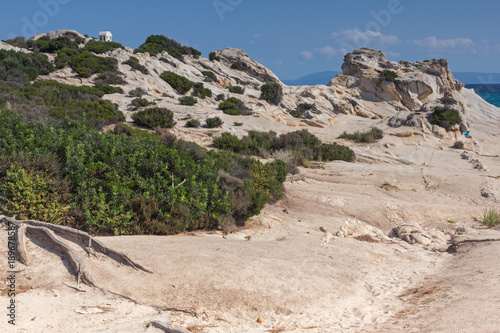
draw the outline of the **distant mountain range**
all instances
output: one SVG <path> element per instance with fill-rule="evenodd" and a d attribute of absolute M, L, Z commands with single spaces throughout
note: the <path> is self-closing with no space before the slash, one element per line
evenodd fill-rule
<path fill-rule="evenodd" d="M 308 85 L 317 85 L 321 84 L 325 85 L 329 83 L 330 80 L 338 74 L 343 74 L 339 71 L 323 71 L 314 73 L 301 77 L 297 79 L 289 80 L 282 80 L 282 82 L 289 86 Z M 452 74 L 456 79 L 466 84 L 491 84 L 500 83 L 500 73 L 492 73 L 470 72 L 457 72 Z"/>

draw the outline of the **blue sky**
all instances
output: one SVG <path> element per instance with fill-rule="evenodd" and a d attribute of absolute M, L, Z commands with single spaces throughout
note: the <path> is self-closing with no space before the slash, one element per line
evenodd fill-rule
<path fill-rule="evenodd" d="M 500 72 L 500 1 L 494 0 L 460 1 L 440 0 L 315 0 L 308 1 L 290 0 L 102 0 L 62 0 L 10 1 L 0 0 L 3 9 L 0 22 L 0 39 L 5 40 L 14 35 L 29 37 L 33 34 L 61 29 L 72 29 L 94 37 L 102 30 L 111 30 L 115 41 L 134 48 L 144 42 L 148 35 L 161 34 L 198 49 L 206 56 L 211 51 L 227 47 L 242 48 L 254 59 L 271 69 L 282 79 L 292 79 L 318 71 L 339 71 L 345 53 L 357 47 L 365 46 L 383 50 L 390 60 L 406 60 L 413 61 L 434 58 L 448 58 L 452 71 Z"/>

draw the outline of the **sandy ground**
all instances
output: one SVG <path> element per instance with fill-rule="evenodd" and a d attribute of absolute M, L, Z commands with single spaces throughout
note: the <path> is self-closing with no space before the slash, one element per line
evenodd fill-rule
<path fill-rule="evenodd" d="M 101 255 L 88 257 L 82 244 L 72 244 L 100 287 L 135 299 L 143 304 L 139 305 L 125 298 L 81 285 L 79 291 L 68 286 L 77 286 L 69 266 L 55 251 L 38 240 L 28 242 L 29 266 L 17 264 L 16 285 L 16 327 L 7 324 L 8 287 L 0 283 L 1 332 L 160 332 L 146 325 L 153 320 L 172 321 L 172 325 L 199 332 L 500 332 L 500 288 L 500 263 L 497 259 L 500 243 L 494 242 L 465 246 L 456 255 L 428 251 L 419 246 L 398 242 L 368 242 L 350 238 L 328 237 L 329 233 L 335 234 L 350 218 L 378 227 L 387 235 L 395 225 L 406 222 L 417 222 L 426 228 L 440 230 L 451 236 L 459 226 L 467 232 L 459 237 L 479 239 L 500 238 L 500 231 L 481 228 L 478 221 L 485 207 L 498 208 L 500 195 L 500 149 L 497 144 L 498 117 L 494 114 L 487 117 L 475 115 L 474 140 L 478 143 L 470 154 L 483 163 L 485 169 L 474 169 L 476 163 L 461 157 L 463 151 L 450 148 L 453 142 L 426 135 L 403 137 L 393 135 L 411 128 L 385 129 L 388 133 L 380 142 L 370 145 L 353 145 L 359 158 L 356 163 L 332 162 L 315 169 L 301 169 L 302 179 L 285 183 L 285 197 L 249 221 L 244 229 L 224 236 L 221 232 L 201 232 L 168 237 L 143 236 L 101 237 L 102 241 L 151 269 L 153 274 L 133 270 Z M 346 128 L 362 125 L 364 120 L 346 117 L 339 119 L 334 127 L 316 131 L 323 138 L 333 138 Z M 7 232 L 3 227 L 0 231 L 0 244 L 4 254 L 7 247 Z M 3 282 L 6 276 L 7 259 L 5 255 L 1 262 Z M 260 118 L 252 118 L 259 127 Z"/>

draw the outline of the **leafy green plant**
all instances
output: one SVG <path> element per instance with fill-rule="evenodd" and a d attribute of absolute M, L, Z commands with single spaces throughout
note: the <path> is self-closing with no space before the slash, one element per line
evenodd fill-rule
<path fill-rule="evenodd" d="M 229 86 L 228 88 L 229 92 L 239 94 L 243 94 L 244 90 L 241 86 Z"/>
<path fill-rule="evenodd" d="M 138 87 L 129 92 L 129 96 L 134 97 L 141 97 L 147 94 L 147 92 L 143 89 L 139 87 Z"/>
<path fill-rule="evenodd" d="M 162 128 L 172 128 L 176 123 L 173 119 L 173 113 L 169 109 L 155 107 L 140 111 L 139 111 L 132 115 L 132 119 L 138 124 L 145 127 L 152 129 L 159 127 Z"/>
<path fill-rule="evenodd" d="M 237 62 L 232 63 L 231 68 L 232 69 L 243 71 L 244 71 L 248 69 L 248 65 L 244 62 L 240 61 L 235 61 Z"/>
<path fill-rule="evenodd" d="M 150 104 L 148 100 L 147 99 L 138 97 L 133 100 L 132 100 L 131 104 L 135 107 L 137 108 L 144 107 L 148 106 Z"/>
<path fill-rule="evenodd" d="M 191 47 L 183 46 L 176 41 L 168 38 L 162 35 L 150 35 L 146 40 L 136 51 L 143 53 L 147 52 L 154 56 L 164 51 L 168 52 L 172 57 L 179 59 L 184 55 L 191 55 L 196 58 L 201 57 L 201 52 Z"/>
<path fill-rule="evenodd" d="M 207 97 L 212 97 L 212 91 L 209 89 L 204 87 L 203 83 L 193 83 L 193 95 L 196 96 L 197 96 L 203 99 Z"/>
<path fill-rule="evenodd" d="M 210 52 L 209 55 L 209 60 L 212 61 L 219 61 L 221 60 L 220 56 L 217 56 L 216 52 Z"/>
<path fill-rule="evenodd" d="M 35 40 L 37 41 L 29 40 L 27 43 L 27 47 L 33 51 L 36 51 L 44 53 L 54 53 L 64 48 L 78 49 L 78 45 L 65 36 L 61 36 L 52 40 L 49 36 L 45 36 Z"/>
<path fill-rule="evenodd" d="M 91 52 L 98 53 L 96 54 L 101 54 L 117 49 L 121 49 L 125 48 L 119 43 L 115 42 L 95 41 L 91 40 L 85 47 L 84 50 Z"/>
<path fill-rule="evenodd" d="M 271 104 L 277 105 L 281 102 L 283 94 L 282 91 L 281 85 L 275 82 L 270 82 L 261 86 L 261 94 L 260 99 L 265 100 Z"/>
<path fill-rule="evenodd" d="M 216 101 L 221 101 L 225 99 L 225 95 L 223 94 L 218 94 L 215 98 Z"/>
<path fill-rule="evenodd" d="M 493 227 L 500 224 L 500 213 L 498 210 L 491 208 L 487 209 L 486 208 L 483 212 L 482 219 L 482 223 L 487 226 L 489 227 Z"/>
<path fill-rule="evenodd" d="M 200 127 L 201 124 L 199 120 L 195 119 L 191 119 L 186 122 L 186 127 L 189 127 L 196 128 Z"/>
<path fill-rule="evenodd" d="M 213 128 L 220 127 L 223 123 L 223 121 L 218 117 L 214 117 L 212 118 L 207 118 L 205 121 L 208 128 Z"/>
<path fill-rule="evenodd" d="M 100 90 L 104 94 L 111 94 L 118 93 L 123 94 L 124 92 L 122 88 L 120 87 L 115 87 L 105 84 L 95 84 L 94 87 Z"/>
<path fill-rule="evenodd" d="M 236 126 L 241 126 L 244 124 L 240 122 L 234 122 L 233 125 Z"/>
<path fill-rule="evenodd" d="M 179 101 L 181 105 L 191 106 L 196 104 L 198 102 L 197 99 L 191 96 L 184 96 L 180 98 L 179 97 Z"/>
<path fill-rule="evenodd" d="M 289 112 L 293 117 L 298 118 L 302 118 L 304 113 L 308 110 L 312 109 L 314 105 L 306 103 L 300 103 L 295 110 Z"/>
<path fill-rule="evenodd" d="M 239 115 L 246 114 L 244 115 L 250 114 L 249 110 L 247 109 L 242 101 L 234 97 L 230 97 L 225 100 L 219 104 L 219 109 L 223 110 L 225 114 L 234 115 Z"/>
<path fill-rule="evenodd" d="M 144 74 L 148 74 L 149 72 L 147 68 L 139 63 L 139 59 L 135 57 L 131 57 L 126 61 L 122 63 L 128 65 L 133 69 L 138 71 Z"/>
<path fill-rule="evenodd" d="M 183 94 L 187 93 L 192 87 L 192 85 L 191 81 L 190 81 L 184 77 L 169 71 L 164 71 L 160 76 L 160 77 L 176 90 L 178 93 Z"/>
<path fill-rule="evenodd" d="M 395 72 L 390 70 L 384 70 L 382 74 L 382 76 L 385 81 L 394 82 L 395 82 L 395 80 L 398 76 L 399 75 Z"/>
<path fill-rule="evenodd" d="M 458 111 L 454 109 L 447 108 L 435 107 L 433 112 L 430 117 L 430 124 L 437 125 L 444 128 L 448 131 L 451 130 L 452 126 L 457 124 L 461 124 L 462 120 Z"/>
<path fill-rule="evenodd" d="M 217 77 L 216 76 L 213 72 L 209 71 L 203 71 L 201 72 L 208 82 L 212 82 L 217 81 Z"/>
<path fill-rule="evenodd" d="M 357 131 L 354 133 L 350 134 L 345 131 L 338 137 L 340 138 L 347 139 L 360 143 L 372 143 L 377 141 L 383 138 L 383 131 L 380 129 L 375 127 L 365 132 Z"/>
<path fill-rule="evenodd" d="M 457 149 L 464 149 L 464 142 L 462 141 L 457 141 L 453 144 L 452 148 Z"/>

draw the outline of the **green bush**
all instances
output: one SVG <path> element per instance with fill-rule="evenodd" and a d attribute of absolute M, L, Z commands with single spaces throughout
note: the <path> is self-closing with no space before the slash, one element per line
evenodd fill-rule
<path fill-rule="evenodd" d="M 214 145 L 219 149 L 231 151 L 236 153 L 240 153 L 244 152 L 245 148 L 245 147 L 241 140 L 236 137 L 236 136 L 231 134 L 227 132 L 223 132 L 221 136 L 214 139 Z"/>
<path fill-rule="evenodd" d="M 350 134 L 345 131 L 338 137 L 340 138 L 347 139 L 360 143 L 372 143 L 377 141 L 383 138 L 383 131 L 380 129 L 375 127 L 367 131 L 363 132 L 359 131 L 357 131 L 354 133 Z"/>
<path fill-rule="evenodd" d="M 218 94 L 215 98 L 216 101 L 221 101 L 225 99 L 225 95 L 223 94 Z"/>
<path fill-rule="evenodd" d="M 185 78 L 186 77 L 181 76 L 169 71 L 164 71 L 160 76 L 160 77 L 176 90 L 178 93 L 183 94 L 187 93 L 192 87 L 192 82 Z"/>
<path fill-rule="evenodd" d="M 241 126 L 244 124 L 240 122 L 234 122 L 233 125 L 236 126 Z"/>
<path fill-rule="evenodd" d="M 260 99 L 265 100 L 271 104 L 273 104 L 277 105 L 281 102 L 283 93 L 282 94 L 282 90 L 281 85 L 275 82 L 271 82 L 264 84 L 261 88 L 261 94 Z"/>
<path fill-rule="evenodd" d="M 99 54 L 102 54 L 119 48 L 123 49 L 124 47 L 119 43 L 115 42 L 95 41 L 91 41 L 84 47 L 84 51 L 85 50 Z"/>
<path fill-rule="evenodd" d="M 482 220 L 481 222 L 485 225 L 489 227 L 493 227 L 500 224 L 500 212 L 495 209 L 485 209 L 483 213 Z"/>
<path fill-rule="evenodd" d="M 95 84 L 102 85 L 122 85 L 128 83 L 122 78 L 122 73 L 116 72 L 106 72 L 99 74 L 94 80 Z"/>
<path fill-rule="evenodd" d="M 211 82 L 217 81 L 216 75 L 213 72 L 209 71 L 202 71 L 201 73 L 206 77 L 206 81 Z"/>
<path fill-rule="evenodd" d="M 181 105 L 191 106 L 196 104 L 198 102 L 196 98 L 189 96 L 184 96 L 180 98 L 179 97 L 179 101 Z"/>
<path fill-rule="evenodd" d="M 191 119 L 193 120 L 188 120 L 186 123 L 186 127 L 196 128 L 200 127 L 201 124 L 199 120 L 195 119 Z"/>
<path fill-rule="evenodd" d="M 228 89 L 231 93 L 242 94 L 244 93 L 244 91 L 242 87 L 240 86 L 229 86 Z"/>
<path fill-rule="evenodd" d="M 219 104 L 219 109 L 223 110 L 225 114 L 234 115 L 243 115 L 241 114 L 247 115 L 251 113 L 245 106 L 243 102 L 240 100 L 234 97 L 230 97 L 225 100 Z"/>
<path fill-rule="evenodd" d="M 354 161 L 355 157 L 355 153 L 350 148 L 336 143 L 330 144 L 322 144 L 321 149 L 320 160 L 325 161 L 341 160 L 345 161 L 350 162 Z"/>
<path fill-rule="evenodd" d="M 165 130 L 149 133 L 130 128 L 122 123 L 115 128 L 116 134 L 110 131 L 103 133 L 93 130 L 87 126 L 76 126 L 68 128 L 47 127 L 41 123 L 24 123 L 9 111 L 1 111 L 0 116 L 0 180 L 5 203 L 17 200 L 15 196 L 20 189 L 28 191 L 22 202 L 32 215 L 44 219 L 51 214 L 57 216 L 46 220 L 57 222 L 62 207 L 66 217 L 60 221 L 70 226 L 86 230 L 93 233 L 124 234 L 172 234 L 189 230 L 227 227 L 231 223 L 243 224 L 248 217 L 259 213 L 265 203 L 277 200 L 282 195 L 282 182 L 286 173 L 283 163 L 264 163 L 227 152 L 209 151 L 192 143 L 167 139 L 171 136 Z M 28 158 L 19 159 L 21 153 Z M 145 134 L 134 135 L 137 131 Z"/>
<path fill-rule="evenodd" d="M 137 108 L 144 107 L 148 106 L 150 104 L 148 100 L 147 99 L 138 97 L 133 100 L 132 100 L 131 104 L 135 107 Z"/>
<path fill-rule="evenodd" d="M 212 61 L 219 61 L 221 60 L 220 56 L 217 56 L 216 52 L 210 52 L 209 55 L 209 60 Z"/>
<path fill-rule="evenodd" d="M 451 130 L 452 126 L 457 124 L 461 124 L 462 120 L 458 111 L 454 109 L 435 107 L 433 112 L 430 117 L 430 124 L 437 125 L 444 128 L 448 131 Z"/>
<path fill-rule="evenodd" d="M 44 36 L 36 40 L 37 41 L 29 40 L 27 43 L 28 48 L 32 50 L 32 51 L 36 51 L 44 53 L 54 53 L 65 48 L 78 49 L 78 45 L 65 36 L 61 36 L 57 38 L 53 39 L 49 38 L 48 36 Z"/>
<path fill-rule="evenodd" d="M 132 115 L 132 119 L 138 124 L 147 128 L 153 129 L 158 128 L 172 128 L 176 123 L 173 119 L 173 112 L 165 108 L 160 108 L 156 107 L 154 108 L 150 108 L 145 110 L 139 111 Z"/>
<path fill-rule="evenodd" d="M 246 71 L 248 69 L 248 65 L 244 62 L 240 61 L 236 61 L 238 62 L 234 62 L 231 66 L 231 70 L 232 69 L 243 71 Z"/>
<path fill-rule="evenodd" d="M 123 94 L 124 92 L 122 88 L 120 87 L 115 87 L 105 84 L 95 84 L 94 86 L 95 88 L 100 90 L 104 94 L 111 94 L 118 93 Z"/>
<path fill-rule="evenodd" d="M 213 128 L 220 127 L 223 123 L 223 121 L 218 117 L 214 117 L 212 118 L 207 118 L 205 121 L 208 128 Z"/>
<path fill-rule="evenodd" d="M 134 97 L 141 97 L 147 94 L 147 92 L 143 89 L 139 87 L 138 87 L 129 92 L 129 96 Z"/>
<path fill-rule="evenodd" d="M 452 148 L 457 149 L 464 149 L 464 142 L 462 141 L 457 141 L 453 144 Z"/>
<path fill-rule="evenodd" d="M 201 57 L 201 52 L 191 47 L 183 46 L 176 41 L 168 38 L 162 35 L 150 35 L 146 40 L 146 42 L 139 47 L 136 51 L 143 53 L 148 52 L 153 56 L 164 51 L 168 52 L 172 57 L 179 59 L 184 55 L 191 55 L 195 58 Z"/>
<path fill-rule="evenodd" d="M 149 72 L 147 68 L 139 63 L 139 59 L 138 59 L 135 57 L 131 57 L 126 61 L 122 63 L 128 65 L 133 69 L 138 71 L 144 74 L 148 74 Z"/>
<path fill-rule="evenodd" d="M 302 118 L 304 113 L 309 110 L 313 108 L 313 106 L 312 104 L 304 103 L 300 103 L 295 110 L 289 112 L 293 117 L 298 118 Z"/>
<path fill-rule="evenodd" d="M 203 99 L 207 97 L 212 97 L 212 91 L 209 89 L 204 87 L 203 83 L 193 83 L 193 95 L 196 96 L 197 96 Z"/>
<path fill-rule="evenodd" d="M 28 45 L 25 39 L 26 38 L 22 36 L 18 36 L 12 39 L 5 40 L 6 43 L 16 47 L 27 49 L 28 47 Z"/>
<path fill-rule="evenodd" d="M 78 75 L 85 78 L 89 77 L 93 74 L 107 72 L 112 72 L 117 73 L 118 69 L 117 65 L 118 63 L 116 59 L 108 57 L 101 57 L 93 55 L 87 51 L 83 51 L 77 55 L 72 57 L 68 64 Z"/>
<path fill-rule="evenodd" d="M 395 72 L 390 70 L 384 70 L 382 74 L 384 80 L 387 81 L 391 82 L 395 82 L 395 80 L 398 76 L 399 75 Z"/>
<path fill-rule="evenodd" d="M 23 85 L 28 83 L 33 80 L 39 75 L 47 75 L 55 70 L 54 66 L 49 62 L 47 56 L 39 53 L 32 53 L 26 54 L 22 52 L 9 51 L 5 50 L 0 50 L 0 82 L 4 83 L 17 89 Z"/>

